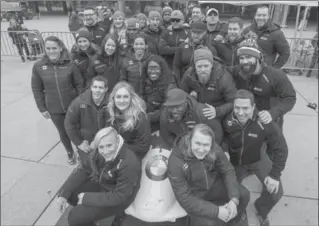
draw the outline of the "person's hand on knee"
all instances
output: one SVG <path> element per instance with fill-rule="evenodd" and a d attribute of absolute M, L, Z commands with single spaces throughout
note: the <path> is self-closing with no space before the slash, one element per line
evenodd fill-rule
<path fill-rule="evenodd" d="M 60 212 L 63 213 L 65 210 L 67 206 L 67 199 L 66 199 L 63 197 L 58 197 L 57 200 L 57 204 Z"/>

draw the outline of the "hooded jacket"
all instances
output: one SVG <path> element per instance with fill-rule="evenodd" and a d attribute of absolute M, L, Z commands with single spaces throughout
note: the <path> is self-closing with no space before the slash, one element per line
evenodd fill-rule
<path fill-rule="evenodd" d="M 141 161 L 145 156 L 149 149 L 151 144 L 151 129 L 150 122 L 146 114 L 142 113 L 141 113 L 138 120 L 137 124 L 133 130 L 128 131 L 124 131 L 121 127 L 122 121 L 124 120 L 119 117 L 115 119 L 114 123 L 109 125 L 116 129 L 118 132 L 123 138 L 127 144 L 130 150 L 132 150 Z"/>
<path fill-rule="evenodd" d="M 104 25 L 101 21 L 96 23 L 92 26 L 84 26 L 89 30 L 87 31 L 91 32 L 93 38 L 93 42 L 99 46 L 100 46 L 102 41 L 106 35 L 109 31 L 109 28 Z"/>
<path fill-rule="evenodd" d="M 187 43 L 189 40 L 189 31 L 182 27 L 178 29 L 168 30 L 164 30 L 160 38 L 159 47 L 159 54 L 164 57 L 169 67 L 172 68 L 174 57 L 176 52 L 180 47 L 183 43 Z"/>
<path fill-rule="evenodd" d="M 94 55 L 91 59 L 90 63 L 89 68 L 90 73 L 98 76 L 99 75 L 105 77 L 108 81 L 108 93 L 111 93 L 115 85 L 116 85 L 120 78 L 120 59 L 121 61 L 119 45 L 117 41 L 116 36 L 114 35 L 108 34 L 105 39 L 111 38 L 115 43 L 116 47 L 115 53 L 111 56 L 109 56 L 105 53 L 104 48 L 105 44 L 108 40 L 103 40 L 102 42 L 101 49 L 103 49 L 102 53 L 97 55 Z"/>
<path fill-rule="evenodd" d="M 170 149 L 172 146 L 176 137 L 190 130 L 189 126 L 197 124 L 202 123 L 206 124 L 212 128 L 215 134 L 216 143 L 221 144 L 223 137 L 223 132 L 221 124 L 219 120 L 215 119 L 209 119 L 203 115 L 203 109 L 207 108 L 206 104 L 199 103 L 193 98 L 188 95 L 187 100 L 187 108 L 184 116 L 182 120 L 178 122 L 172 119 L 166 107 L 162 108 L 160 119 L 160 135 L 164 144 Z"/>
<path fill-rule="evenodd" d="M 232 68 L 237 65 L 238 65 L 238 61 L 236 53 L 237 47 L 238 49 L 238 44 L 245 40 L 244 36 L 243 38 L 242 36 L 241 38 L 231 43 L 228 41 L 216 42 L 213 44 L 217 52 L 217 56 L 222 60 L 223 60 L 226 66 L 230 68 Z"/>
<path fill-rule="evenodd" d="M 153 55 L 146 61 L 145 65 L 142 80 L 143 78 L 142 91 L 142 96 L 146 104 L 148 116 L 151 122 L 152 123 L 159 122 L 160 116 L 160 112 L 162 105 L 165 101 L 167 91 L 173 84 L 174 79 L 165 61 L 161 56 Z M 161 73 L 159 78 L 155 81 L 150 80 L 148 76 L 147 65 L 152 61 L 153 61 L 159 64 L 161 69 Z"/>
<path fill-rule="evenodd" d="M 225 133 L 225 140 L 228 144 L 229 150 L 224 150 L 229 152 L 231 161 L 234 166 L 241 166 L 251 164 L 260 161 L 261 155 L 261 150 L 267 146 L 267 152 L 272 153 L 272 160 L 273 164 L 269 176 L 279 181 L 282 171 L 284 170 L 288 154 L 288 149 L 286 141 L 279 127 L 276 123 L 272 122 L 268 124 L 260 124 L 257 111 L 255 111 L 253 116 L 244 127 L 237 119 L 233 112 L 224 119 L 223 126 Z"/>
<path fill-rule="evenodd" d="M 83 92 L 83 81 L 79 71 L 75 65 L 72 62 L 68 53 L 66 49 L 62 51 L 60 60 L 55 64 L 50 61 L 46 55 L 42 59 L 38 61 L 33 65 L 31 83 L 32 91 L 38 108 L 41 113 L 47 111 L 51 114 L 57 114 L 66 113 L 67 109 L 72 101 L 79 95 Z"/>
<path fill-rule="evenodd" d="M 181 45 L 181 46 L 176 52 L 174 57 L 173 66 L 174 75 L 176 76 L 177 83 L 180 84 L 184 74 L 187 70 L 192 64 L 194 51 L 199 48 L 203 48 L 207 47 L 208 48 L 203 40 L 201 44 L 196 45 L 191 43 L 186 43 Z M 212 46 L 212 49 L 210 49 L 214 56 L 218 55 L 217 54 L 216 49 Z"/>
<path fill-rule="evenodd" d="M 83 75 L 84 85 L 85 88 L 89 88 L 92 79 L 95 75 L 95 73 L 91 73 L 94 71 L 90 71 L 89 68 L 91 58 L 95 58 L 97 55 L 101 54 L 101 50 L 100 50 L 99 46 L 98 46 L 92 42 L 90 46 L 87 51 L 82 51 L 76 44 L 72 47 L 71 52 L 71 57 L 74 63 L 78 68 L 82 75 Z"/>
<path fill-rule="evenodd" d="M 254 36 L 257 36 L 257 43 L 264 55 L 265 62 L 269 65 L 276 68 L 280 68 L 284 66 L 287 62 L 290 56 L 290 47 L 288 42 L 284 35 L 284 34 L 281 30 L 279 25 L 273 23 L 269 20 L 262 28 L 257 28 L 256 22 L 244 29 L 243 34 L 245 36 L 250 35 L 250 32 L 253 32 Z"/>
<path fill-rule="evenodd" d="M 92 93 L 90 89 L 88 89 L 81 95 L 74 100 L 70 105 L 67 112 L 65 120 L 65 128 L 68 135 L 72 142 L 77 146 L 79 146 L 86 139 L 90 144 L 99 130 L 106 127 L 106 123 L 109 118 L 107 107 L 108 101 L 108 94 L 106 93 L 104 98 L 100 105 L 101 106 L 97 106 L 92 99 Z"/>
<path fill-rule="evenodd" d="M 226 69 L 226 67 L 215 61 L 211 74 L 210 79 L 206 85 L 201 84 L 199 80 L 194 66 L 187 71 L 183 77 L 180 86 L 185 92 L 190 93 L 194 90 L 197 94 L 197 98 L 200 103 L 206 103 L 215 107 L 216 111 L 216 118 L 222 118 L 231 112 L 233 107 L 233 102 L 236 91 L 236 86 L 232 76 Z"/>
<path fill-rule="evenodd" d="M 254 94 L 256 106 L 259 111 L 266 110 L 270 112 L 272 119 L 276 121 L 277 119 L 281 117 L 288 112 L 292 110 L 296 102 L 296 92 L 291 82 L 287 76 L 282 70 L 274 68 L 270 66 L 264 66 L 262 70 L 259 75 L 254 75 L 249 78 L 247 78 L 239 72 L 234 73 L 234 78 L 236 85 L 237 89 L 244 89 L 248 90 Z"/>
<path fill-rule="evenodd" d="M 219 178 L 222 178 L 225 183 L 227 189 L 228 195 L 230 199 L 235 198 L 239 200 L 239 196 L 238 185 L 234 169 L 219 145 L 215 143 L 213 147 L 203 160 L 199 160 L 191 153 L 187 153 L 188 147 L 189 134 L 182 135 L 176 139 L 170 156 L 168 162 L 168 176 L 172 186 L 175 196 L 179 203 L 185 210 L 188 214 L 203 217 L 217 219 L 219 207 L 208 200 L 205 200 L 205 195 Z"/>
<path fill-rule="evenodd" d="M 137 60 L 135 56 L 134 51 L 135 50 L 131 49 L 130 50 L 126 55 L 126 56 L 123 60 L 123 62 L 121 68 L 121 72 L 120 81 L 126 81 L 131 85 L 132 85 L 136 93 L 141 94 L 142 90 L 141 88 L 142 82 L 142 75 L 146 60 L 151 56 L 150 51 L 146 50 L 141 60 Z"/>
<path fill-rule="evenodd" d="M 93 153 L 92 160 L 96 166 L 98 171 L 98 178 L 92 178 L 90 175 L 93 171 L 88 171 L 80 165 L 71 175 L 62 186 L 58 196 L 69 199 L 78 188 L 87 181 L 91 181 L 97 183 L 101 186 L 101 192 L 85 192 L 82 201 L 82 205 L 90 207 L 100 208 L 107 207 L 114 207 L 119 206 L 128 207 L 134 199 L 140 185 L 141 171 L 141 166 L 140 162 L 134 154 L 123 141 L 123 138 L 120 138 L 120 146 L 116 157 L 112 161 L 106 162 L 104 158 L 96 151 Z"/>

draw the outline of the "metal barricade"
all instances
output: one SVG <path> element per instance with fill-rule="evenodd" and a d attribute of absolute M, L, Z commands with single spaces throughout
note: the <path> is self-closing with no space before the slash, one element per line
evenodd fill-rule
<path fill-rule="evenodd" d="M 291 52 L 290 53 L 290 57 L 288 61 L 284 66 L 283 69 L 290 73 L 292 73 L 296 72 L 300 75 L 310 70 L 313 71 L 318 71 L 318 66 L 316 69 L 315 66 L 318 65 L 318 47 L 316 47 L 312 45 L 313 39 L 301 38 L 287 38 L 287 39 L 289 43 Z"/>
<path fill-rule="evenodd" d="M 37 30 L 26 30 L 24 31 L 1 31 L 1 56 L 19 56 L 36 57 L 44 54 L 44 43 L 39 31 Z"/>
<path fill-rule="evenodd" d="M 55 36 L 62 40 L 62 41 L 65 45 L 68 50 L 71 51 L 72 48 L 75 43 L 75 32 L 42 32 L 41 35 L 44 41 L 47 37 L 51 36 Z"/>

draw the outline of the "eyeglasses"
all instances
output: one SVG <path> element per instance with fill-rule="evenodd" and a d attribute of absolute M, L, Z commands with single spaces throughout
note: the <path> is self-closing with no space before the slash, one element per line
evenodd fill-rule
<path fill-rule="evenodd" d="M 173 19 L 175 18 L 171 19 L 171 22 L 175 23 L 174 22 L 178 23 L 182 20 L 180 19 Z"/>

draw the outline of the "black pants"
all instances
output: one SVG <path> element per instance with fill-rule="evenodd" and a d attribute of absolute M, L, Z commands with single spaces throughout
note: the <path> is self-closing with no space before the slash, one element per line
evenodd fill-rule
<path fill-rule="evenodd" d="M 72 156 L 74 152 L 72 147 L 71 142 L 66 132 L 64 124 L 65 116 L 67 114 L 63 113 L 61 114 L 49 114 L 51 115 L 51 119 L 58 131 L 61 141 L 64 146 L 66 150 L 68 155 L 71 156 Z"/>
<path fill-rule="evenodd" d="M 283 189 L 281 181 L 280 182 L 279 189 L 277 193 L 275 194 L 270 194 L 267 190 L 264 184 L 264 181 L 266 177 L 269 173 L 272 167 L 272 163 L 265 151 L 261 151 L 261 160 L 255 163 L 248 165 L 235 167 L 238 180 L 240 184 L 242 181 L 246 176 L 246 175 L 255 174 L 262 184 L 263 187 L 262 192 L 260 196 L 256 201 L 256 208 L 260 216 L 261 216 L 265 219 L 274 206 L 277 204 L 283 195 Z"/>
<path fill-rule="evenodd" d="M 229 202 L 228 192 L 224 182 L 220 177 L 213 185 L 204 197 L 204 199 L 213 203 L 218 206 L 224 205 Z M 233 225 L 240 226 L 248 226 L 248 222 L 246 212 L 246 208 L 249 202 L 250 198 L 250 192 L 246 188 L 239 184 L 238 183 L 239 194 L 240 192 L 239 205 L 237 208 L 238 213 L 236 217 L 227 223 L 229 224 L 236 223 Z M 211 219 L 195 216 L 191 216 L 191 226 L 223 226 L 227 224 L 216 217 L 216 219 Z"/>
<path fill-rule="evenodd" d="M 28 46 L 25 40 L 23 40 L 23 41 L 16 44 L 18 51 L 18 52 L 22 59 L 23 58 L 24 60 L 24 56 L 23 49 L 24 49 L 27 56 L 28 58 L 30 55 L 30 54 Z"/>
<path fill-rule="evenodd" d="M 69 226 L 93 226 L 95 222 L 96 222 L 105 218 L 117 215 L 121 215 L 127 207 L 123 205 L 101 208 L 81 205 L 77 205 L 78 200 L 77 196 L 81 193 L 90 192 L 102 192 L 101 186 L 97 183 L 89 181 L 85 182 L 87 183 L 82 184 L 79 188 L 74 191 L 69 199 L 68 198 L 68 203 L 74 207 L 70 212 L 68 216 L 68 222 Z"/>

